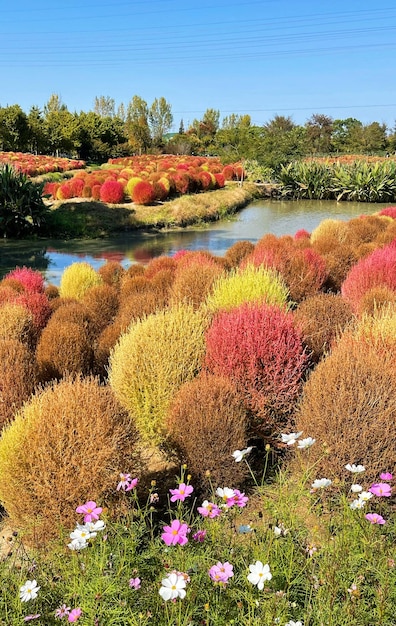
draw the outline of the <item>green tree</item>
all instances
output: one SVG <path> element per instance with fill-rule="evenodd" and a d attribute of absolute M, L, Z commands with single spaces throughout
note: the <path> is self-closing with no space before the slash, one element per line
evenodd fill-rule
<path fill-rule="evenodd" d="M 47 149 L 47 141 L 44 118 L 42 112 L 38 106 L 32 106 L 27 117 L 29 130 L 28 131 L 29 136 L 28 143 L 28 147 L 29 151 L 38 154 L 44 154 Z"/>
<path fill-rule="evenodd" d="M 147 150 L 151 145 L 151 138 L 149 125 L 148 123 L 149 111 L 147 103 L 139 96 L 135 95 L 128 104 L 126 114 L 125 129 L 131 151 L 140 154 L 147 151 Z"/>
<path fill-rule="evenodd" d="M 26 151 L 28 146 L 29 134 L 29 127 L 27 117 L 19 105 L 15 104 L 0 109 L 0 146 L 3 151 Z"/>
<path fill-rule="evenodd" d="M 171 129 L 173 122 L 173 116 L 171 106 L 163 96 L 158 99 L 155 99 L 150 108 L 148 114 L 149 125 L 151 130 L 152 141 L 154 145 L 159 146 L 163 144 L 163 136 Z"/>
<path fill-rule="evenodd" d="M 96 96 L 94 103 L 94 112 L 101 117 L 108 117 L 112 118 L 115 117 L 115 103 L 114 99 L 109 96 L 105 96 Z"/>
<path fill-rule="evenodd" d="M 254 131 L 251 125 L 251 119 L 249 115 L 241 115 L 232 114 L 223 118 L 222 128 L 217 131 L 215 138 L 215 146 L 217 154 L 222 157 L 225 162 L 232 162 L 237 161 L 243 158 L 249 158 L 251 155 L 251 150 Z"/>
<path fill-rule="evenodd" d="M 316 154 L 319 153 L 329 153 L 331 150 L 331 143 L 333 127 L 333 118 L 323 114 L 313 114 L 306 124 L 308 145 L 311 152 Z"/>
<path fill-rule="evenodd" d="M 351 153 L 356 151 L 357 147 L 354 141 L 354 137 L 359 136 L 362 123 L 358 120 L 354 118 L 348 118 L 344 119 L 338 119 L 334 120 L 331 140 L 333 147 L 336 152 L 344 152 Z"/>

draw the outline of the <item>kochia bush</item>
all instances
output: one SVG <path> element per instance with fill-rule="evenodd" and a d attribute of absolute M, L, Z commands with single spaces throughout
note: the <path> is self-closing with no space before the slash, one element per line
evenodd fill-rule
<path fill-rule="evenodd" d="M 80 300 L 91 287 L 102 284 L 102 278 L 94 269 L 91 265 L 85 262 L 76 262 L 67 267 L 62 274 L 59 289 L 61 297 L 66 298 L 74 298 Z"/>
<path fill-rule="evenodd" d="M 121 336 L 110 357 L 109 380 L 110 384 L 121 403 L 136 421 L 137 428 L 146 444 L 158 444 L 166 438 L 166 418 L 170 403 L 174 395 L 183 383 L 194 378 L 199 371 L 204 357 L 206 318 L 202 312 L 195 312 L 191 306 L 180 305 L 169 309 L 160 311 L 134 323 L 125 334 Z"/>
<path fill-rule="evenodd" d="M 108 180 L 103 183 L 100 189 L 100 200 L 106 203 L 111 203 L 113 204 L 122 203 L 124 199 L 124 189 L 121 183 L 117 181 L 113 180 Z"/>
<path fill-rule="evenodd" d="M 23 286 L 24 290 L 29 292 L 42 293 L 44 290 L 44 280 L 43 275 L 38 271 L 25 266 L 21 267 L 18 267 L 7 274 L 3 279 L 13 279 L 19 282 Z"/>
<path fill-rule="evenodd" d="M 209 371 L 217 375 L 228 377 L 236 386 L 243 397 L 247 407 L 256 418 L 258 432 L 265 433 L 275 428 L 280 428 L 286 417 L 290 414 L 301 391 L 302 379 L 308 360 L 303 348 L 301 333 L 295 326 L 292 314 L 272 305 L 246 303 L 231 311 L 222 311 L 216 315 L 206 335 L 207 350 L 205 364 Z"/>
<path fill-rule="evenodd" d="M 155 199 L 155 192 L 153 186 L 147 181 L 142 180 L 136 184 L 133 188 L 132 193 L 132 199 L 134 203 L 142 205 L 148 205 L 153 203 Z"/>

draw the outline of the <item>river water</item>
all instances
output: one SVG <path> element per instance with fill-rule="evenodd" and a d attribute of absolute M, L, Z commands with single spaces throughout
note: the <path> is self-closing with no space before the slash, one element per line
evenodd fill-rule
<path fill-rule="evenodd" d="M 239 240 L 248 240 L 255 243 L 268 232 L 279 236 L 287 234 L 294 235 L 299 229 L 305 229 L 310 232 L 325 219 L 329 218 L 347 220 L 362 214 L 370 214 L 390 205 L 385 203 L 380 204 L 326 201 L 282 201 L 265 199 L 253 202 L 230 219 L 212 223 L 208 225 L 177 230 L 145 233 L 140 231 L 127 233 L 110 239 L 78 240 L 0 241 L 0 277 L 18 266 L 32 267 L 43 272 L 48 283 L 58 285 L 65 267 L 75 262 L 86 261 L 96 269 L 108 260 L 118 260 L 125 268 L 134 263 L 147 263 L 150 259 L 162 255 L 172 256 L 179 250 L 207 250 L 221 257 L 229 247 Z"/>

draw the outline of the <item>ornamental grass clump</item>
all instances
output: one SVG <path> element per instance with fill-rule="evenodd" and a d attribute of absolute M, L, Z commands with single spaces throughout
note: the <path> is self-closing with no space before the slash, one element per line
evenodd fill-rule
<path fill-rule="evenodd" d="M 396 244 L 392 243 L 383 248 L 377 249 L 368 256 L 362 259 L 352 267 L 341 287 L 341 292 L 343 296 L 350 304 L 356 313 L 360 313 L 361 309 L 361 301 L 366 292 L 375 287 L 385 286 L 396 292 Z"/>
<path fill-rule="evenodd" d="M 274 305 L 246 303 L 231 311 L 220 311 L 215 317 L 206 335 L 206 349 L 205 365 L 209 371 L 219 376 L 224 376 L 231 380 L 241 394 L 246 406 L 253 415 L 254 429 L 261 434 L 269 434 L 289 418 L 294 408 L 302 388 L 303 377 L 308 363 L 308 357 L 303 348 L 301 332 L 297 329 L 292 314 Z"/>
<path fill-rule="evenodd" d="M 30 396 L 33 392 L 37 381 L 37 369 L 34 358 L 34 354 L 31 349 L 17 339 L 0 339 L 0 432 L 5 424 L 11 421 L 17 411 Z"/>
<path fill-rule="evenodd" d="M 205 349 L 205 340 L 204 335 L 207 324 L 207 318 L 202 312 L 193 310 L 191 306 L 180 305 L 160 311 L 132 324 L 127 332 L 121 336 L 110 357 L 109 382 L 115 394 L 137 425 L 140 434 L 145 443 L 153 445 L 160 443 L 166 439 L 166 418 L 170 403 L 181 385 L 196 376 L 201 367 Z"/>
<path fill-rule="evenodd" d="M 186 464 L 193 477 L 194 484 L 208 488 L 208 475 L 212 484 L 216 486 L 232 484 L 237 488 L 241 485 L 247 474 L 246 464 L 236 464 L 229 450 L 244 449 L 247 440 L 248 422 L 247 412 L 240 395 L 229 379 L 203 372 L 197 378 L 184 384 L 175 396 L 171 404 L 167 421 L 170 439 L 177 449 L 181 462 Z"/>
<path fill-rule="evenodd" d="M 331 475 L 341 480 L 344 476 L 343 466 L 351 462 L 359 463 L 363 461 L 367 469 L 365 476 L 366 481 L 374 481 L 385 466 L 393 473 L 396 468 L 396 459 L 394 441 L 394 425 L 396 417 L 396 382 L 394 356 L 394 351 L 379 350 L 375 342 L 369 342 L 364 339 L 352 340 L 346 335 L 325 359 L 321 361 L 313 371 L 304 387 L 303 397 L 295 418 L 295 426 L 298 431 L 308 433 L 318 441 L 322 442 L 322 446 L 315 446 L 310 453 L 309 464 L 314 464 L 317 475 Z"/>
<path fill-rule="evenodd" d="M 12 423 L 3 430 L 0 440 L 0 499 L 9 517 L 10 524 L 28 538 L 47 541 L 58 535 L 60 528 L 75 525 L 75 507 L 86 500 L 96 499 L 104 503 L 117 478 L 117 469 L 126 465 L 134 472 L 139 468 L 135 447 L 136 435 L 132 420 L 126 416 L 109 388 L 101 386 L 95 378 L 68 377 L 60 382 L 52 384 L 31 398 L 19 412 Z"/>
<path fill-rule="evenodd" d="M 273 304 L 286 308 L 288 300 L 288 289 L 279 275 L 274 271 L 261 266 L 259 268 L 249 264 L 242 269 L 233 270 L 228 274 L 224 276 L 220 276 L 213 285 L 212 291 L 206 299 L 206 305 L 209 311 L 214 312 L 221 310 L 231 310 L 246 302 Z"/>
<path fill-rule="evenodd" d="M 91 287 L 102 284 L 102 278 L 94 269 L 91 265 L 85 262 L 74 262 L 63 271 L 60 282 L 60 296 L 64 298 L 73 298 L 80 300 Z"/>

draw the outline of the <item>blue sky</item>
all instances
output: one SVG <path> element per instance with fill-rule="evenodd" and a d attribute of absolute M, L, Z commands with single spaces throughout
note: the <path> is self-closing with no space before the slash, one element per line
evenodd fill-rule
<path fill-rule="evenodd" d="M 324 113 L 335 118 L 355 117 L 365 123 L 380 121 L 393 128 L 396 118 L 396 6 L 391 0 L 310 1 L 268 0 L 239 1 L 235 0 L 194 0 L 183 2 L 179 0 L 101 0 L 35 1 L 27 0 L 8 2 L 0 0 L 0 106 L 18 103 L 27 113 L 32 105 L 43 107 L 52 93 L 58 93 L 70 111 L 93 110 L 95 96 L 105 95 L 114 98 L 117 106 L 122 102 L 126 105 L 135 94 L 150 103 L 162 95 L 171 104 L 176 131 L 182 118 L 186 127 L 195 118 L 200 119 L 207 108 L 220 109 L 220 119 L 231 113 L 250 114 L 253 124 L 262 125 L 276 115 L 290 115 L 295 123 L 304 124 L 313 113 Z"/>

